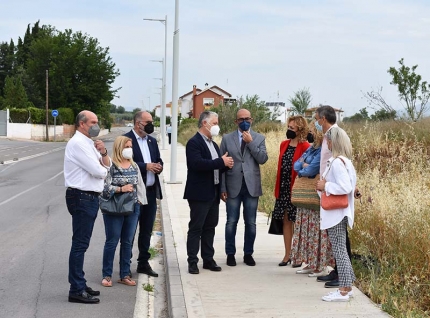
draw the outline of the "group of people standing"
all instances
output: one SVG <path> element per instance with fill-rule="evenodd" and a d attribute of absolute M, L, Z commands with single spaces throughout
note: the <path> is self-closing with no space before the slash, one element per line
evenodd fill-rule
<path fill-rule="evenodd" d="M 125 214 L 103 212 L 106 239 L 103 252 L 101 285 L 110 288 L 113 284 L 112 279 L 115 250 L 120 241 L 119 283 L 129 286 L 136 286 L 136 282 L 132 279 L 131 267 L 132 248 L 136 231 L 139 224 L 138 242 L 139 254 L 137 260 L 137 272 L 158 278 L 158 274 L 150 267 L 149 260 L 151 255 L 149 251 L 153 225 L 155 220 L 157 206 L 156 199 L 163 199 L 158 175 L 163 171 L 163 164 L 156 139 L 149 135 L 154 131 L 151 113 L 143 111 L 136 113 L 134 117 L 134 128 L 129 132 L 116 138 L 114 142 L 112 158 L 110 158 L 102 140 L 91 140 L 98 136 L 100 130 L 96 114 L 89 111 L 82 111 L 77 115 L 75 123 L 76 133 L 67 144 L 65 153 L 64 170 L 67 208 L 72 217 L 72 243 L 69 259 L 69 302 L 85 303 L 90 304 L 99 302 L 100 291 L 94 290 L 86 284 L 83 268 L 85 252 L 88 249 L 99 207 L 99 200 L 108 200 L 117 194 L 131 193 L 134 201 L 134 210 Z"/>
<path fill-rule="evenodd" d="M 276 200 L 272 218 L 280 223 L 280 230 L 284 237 L 285 253 L 279 266 L 303 267 L 296 274 L 307 274 L 325 283 L 325 287 L 340 287 L 335 291 L 321 298 L 325 301 L 347 301 L 353 296 L 352 285 L 355 278 L 351 263 L 351 253 L 347 225 L 352 228 L 354 219 L 354 199 L 361 196 L 356 186 L 356 174 L 352 161 L 352 148 L 350 140 L 345 131 L 336 125 L 336 113 L 330 105 L 317 108 L 314 119 L 310 124 L 301 116 L 288 117 L 287 139 L 281 143 L 275 189 Z M 264 136 L 251 130 L 252 118 L 250 112 L 245 109 L 239 109 L 236 118 L 237 130 L 223 136 L 220 148 L 212 139 L 219 134 L 218 116 L 215 112 L 206 111 L 201 114 L 198 123 L 199 130 L 186 144 L 187 169 L 187 180 L 184 197 L 188 201 L 190 208 L 190 219 L 187 238 L 188 270 L 190 274 L 199 274 L 198 261 L 199 245 L 204 269 L 221 272 L 221 268 L 215 261 L 213 244 L 216 227 L 218 223 L 220 199 L 226 203 L 227 219 L 225 227 L 225 241 L 226 265 L 236 266 L 236 255 L 235 237 L 241 204 L 243 208 L 243 216 L 245 227 L 243 258 L 245 265 L 256 266 L 253 256 L 256 233 L 256 216 L 259 198 L 262 194 L 260 166 L 268 160 Z M 321 207 L 314 209 L 298 208 L 291 203 L 291 192 L 296 178 L 314 178 L 320 176 L 315 182 L 315 189 L 319 194 L 336 195 L 346 194 L 348 198 L 348 207 L 326 210 Z M 334 266 L 334 270 L 327 275 L 324 271 L 329 266 Z"/>
<path fill-rule="evenodd" d="M 297 270 L 297 274 L 307 274 L 324 282 L 326 287 L 339 287 L 339 289 L 323 297 L 324 301 L 347 301 L 353 296 L 352 285 L 355 278 L 351 263 L 351 254 L 347 226 L 352 228 L 354 220 L 354 199 L 361 196 L 356 187 L 356 174 L 352 161 L 352 146 L 346 132 L 336 125 L 336 113 L 330 105 L 317 108 L 314 119 L 310 124 L 301 116 L 288 117 L 286 140 L 281 143 L 275 189 L 276 200 L 271 222 L 278 221 L 284 238 L 285 254 L 279 266 L 301 267 L 304 262 L 306 267 Z M 134 193 L 134 211 L 125 215 L 103 213 L 106 238 L 103 255 L 101 284 L 106 287 L 112 287 L 113 264 L 116 247 L 120 241 L 120 276 L 117 282 L 130 286 L 136 286 L 130 269 L 134 237 L 139 224 L 137 271 L 154 277 L 159 276 L 149 265 L 149 254 L 150 241 L 157 208 L 156 199 L 163 199 L 158 175 L 163 171 L 163 164 L 156 139 L 149 135 L 154 131 L 151 113 L 142 111 L 135 114 L 133 130 L 115 139 L 111 159 L 102 140 L 92 141 L 100 132 L 97 116 L 89 111 L 82 111 L 75 119 L 76 132 L 66 146 L 64 168 L 67 208 L 72 217 L 73 238 L 69 259 L 69 302 L 98 303 L 100 293 L 87 286 L 83 270 L 84 256 L 89 244 L 99 208 L 99 198 L 107 200 L 120 193 Z M 253 256 L 256 233 L 256 219 L 259 198 L 262 194 L 260 166 L 266 163 L 268 159 L 264 136 L 251 129 L 253 119 L 248 109 L 240 109 L 236 115 L 237 130 L 223 136 L 220 147 L 212 139 L 219 134 L 218 115 L 210 111 L 203 111 L 198 122 L 198 131 L 186 144 L 187 178 L 184 195 L 190 207 L 190 217 L 187 236 L 188 270 L 190 274 L 199 274 L 198 255 L 200 249 L 204 269 L 217 272 L 223 270 L 214 260 L 214 236 L 219 217 L 220 200 L 226 202 L 227 220 L 225 226 L 225 243 L 226 265 L 236 267 L 236 234 L 241 205 L 245 226 L 243 260 L 248 267 L 257 265 Z M 315 178 L 315 190 L 331 195 L 347 194 L 349 206 L 333 210 L 298 208 L 291 203 L 291 192 L 296 178 Z M 326 276 L 324 270 L 328 266 L 334 266 L 334 270 Z"/>

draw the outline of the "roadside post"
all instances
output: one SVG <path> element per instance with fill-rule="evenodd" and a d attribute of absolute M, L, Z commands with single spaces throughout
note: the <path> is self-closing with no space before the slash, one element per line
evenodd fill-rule
<path fill-rule="evenodd" d="M 58 110 L 52 110 L 52 112 L 51 113 L 54 118 L 54 143 L 56 140 L 56 118 L 58 115 Z"/>

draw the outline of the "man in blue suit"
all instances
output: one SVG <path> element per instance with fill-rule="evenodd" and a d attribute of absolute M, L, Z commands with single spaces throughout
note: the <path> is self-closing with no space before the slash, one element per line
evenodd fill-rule
<path fill-rule="evenodd" d="M 201 244 L 201 257 L 203 260 L 203 268 L 213 271 L 221 271 L 221 267 L 219 267 L 213 258 L 214 254 L 214 249 L 213 244 L 215 232 L 215 228 L 218 224 L 219 212 L 221 177 L 222 173 L 229 168 L 233 168 L 234 161 L 226 152 L 222 157 L 218 145 L 211 139 L 219 134 L 218 116 L 215 112 L 205 111 L 200 115 L 198 124 L 199 130 L 187 143 L 186 147 L 187 169 L 187 179 L 185 188 L 184 199 L 187 199 L 190 207 L 190 220 L 187 238 L 188 269 L 190 274 L 199 274 L 198 266 L 197 268 L 199 247 Z"/>
<path fill-rule="evenodd" d="M 134 119 L 134 126 L 132 130 L 124 135 L 132 139 L 133 159 L 139 167 L 146 189 L 148 205 L 140 205 L 139 230 L 138 241 L 139 255 L 137 261 L 137 272 L 146 274 L 154 277 L 158 277 L 157 273 L 153 271 L 149 263 L 150 255 L 149 250 L 152 231 L 157 209 L 156 199 L 162 199 L 162 192 L 158 175 L 163 171 L 163 162 L 160 156 L 160 153 L 156 139 L 149 135 L 154 131 L 153 121 L 151 114 L 145 111 L 140 111 L 135 114 Z"/>

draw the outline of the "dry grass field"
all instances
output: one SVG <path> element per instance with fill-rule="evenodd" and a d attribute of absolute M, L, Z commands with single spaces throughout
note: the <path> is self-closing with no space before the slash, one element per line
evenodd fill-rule
<path fill-rule="evenodd" d="M 373 123 L 358 123 L 341 126 L 349 133 L 354 150 L 353 163 L 357 170 L 358 186 L 363 196 L 360 202 L 356 203 L 356 215 L 354 228 L 350 232 L 352 248 L 355 255 L 354 266 L 358 280 L 354 283 L 374 301 L 382 306 L 384 310 L 395 317 L 430 317 L 430 118 L 416 123 L 411 123 L 400 121 Z M 269 160 L 262 168 L 263 195 L 260 200 L 259 210 L 269 213 L 275 204 L 273 196 L 280 142 L 285 139 L 285 127 L 281 130 L 265 132 Z M 197 131 L 194 126 L 182 132 L 179 140 L 183 143 Z"/>

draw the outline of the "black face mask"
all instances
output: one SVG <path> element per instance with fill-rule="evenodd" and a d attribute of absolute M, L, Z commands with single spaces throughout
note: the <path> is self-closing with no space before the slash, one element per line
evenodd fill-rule
<path fill-rule="evenodd" d="M 312 133 L 310 131 L 307 136 L 307 140 L 309 143 L 313 143 L 314 141 L 314 137 Z"/>
<path fill-rule="evenodd" d="M 148 134 L 152 134 L 154 131 L 154 125 L 151 123 L 147 123 L 144 128 L 144 132 Z"/>
<path fill-rule="evenodd" d="M 286 133 L 286 137 L 289 139 L 293 139 L 296 138 L 297 134 L 292 130 L 288 129 Z"/>

